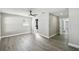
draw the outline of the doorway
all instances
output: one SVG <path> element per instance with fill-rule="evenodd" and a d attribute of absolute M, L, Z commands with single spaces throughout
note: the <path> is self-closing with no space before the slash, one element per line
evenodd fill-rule
<path fill-rule="evenodd" d="M 69 38 L 69 19 L 67 18 L 68 19 L 63 19 L 62 24 L 63 22 L 63 30 L 62 28 L 63 31 L 63 35 L 65 39 L 67 44 L 68 44 Z"/>

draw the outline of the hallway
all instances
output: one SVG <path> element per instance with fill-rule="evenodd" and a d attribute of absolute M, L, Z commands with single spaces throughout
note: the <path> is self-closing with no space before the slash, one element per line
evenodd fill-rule
<path fill-rule="evenodd" d="M 0 49 L 1 51 L 79 51 L 79 49 L 73 48 L 66 45 L 67 42 L 66 41 L 68 41 L 63 38 L 63 36 L 59 36 L 59 35 L 56 36 L 50 39 L 48 39 L 41 36 L 37 32 L 36 34 L 24 34 L 24 35 L 17 35 L 17 36 L 13 36 L 13 37 L 6 37 L 6 38 L 2 38 L 0 42 Z M 63 39 L 64 39 L 64 40 Z"/>

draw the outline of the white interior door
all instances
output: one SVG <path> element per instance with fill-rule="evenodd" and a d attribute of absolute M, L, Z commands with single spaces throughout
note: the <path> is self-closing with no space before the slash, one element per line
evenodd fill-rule
<path fill-rule="evenodd" d="M 69 36 L 69 19 L 65 19 L 67 20 L 63 20 L 63 30 L 64 38 L 67 39 L 68 42 Z"/>
<path fill-rule="evenodd" d="M 65 34 L 68 34 L 69 32 L 69 20 L 64 20 L 64 28 L 63 29 Z"/>

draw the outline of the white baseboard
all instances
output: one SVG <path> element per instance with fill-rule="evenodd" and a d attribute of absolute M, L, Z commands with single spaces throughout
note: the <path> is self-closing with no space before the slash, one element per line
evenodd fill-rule
<path fill-rule="evenodd" d="M 79 45 L 77 45 L 72 43 L 68 43 L 69 46 L 74 47 L 79 49 Z"/>
<path fill-rule="evenodd" d="M 54 34 L 54 35 L 49 36 L 49 38 L 56 36 L 58 34 Z"/>
<path fill-rule="evenodd" d="M 42 36 L 48 38 L 54 37 L 56 35 L 58 34 L 56 34 L 49 36 L 49 37 L 42 34 L 39 34 Z"/>
<path fill-rule="evenodd" d="M 40 35 L 46 38 L 50 38 L 49 37 L 39 33 L 39 35 Z"/>
<path fill-rule="evenodd" d="M 27 32 L 23 33 L 21 33 L 10 35 L 0 37 L 3 38 L 15 36 L 25 34 L 29 34 L 31 32 Z"/>

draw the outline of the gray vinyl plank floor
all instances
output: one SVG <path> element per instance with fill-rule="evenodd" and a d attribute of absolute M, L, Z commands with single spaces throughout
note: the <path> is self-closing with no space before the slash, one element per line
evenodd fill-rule
<path fill-rule="evenodd" d="M 0 50 L 3 51 L 79 51 L 79 49 L 74 48 L 67 45 L 67 39 L 66 39 L 61 35 L 56 35 L 55 37 L 48 39 L 43 37 L 38 34 L 25 34 L 23 35 L 14 36 L 10 37 L 2 38 L 0 41 Z"/>

